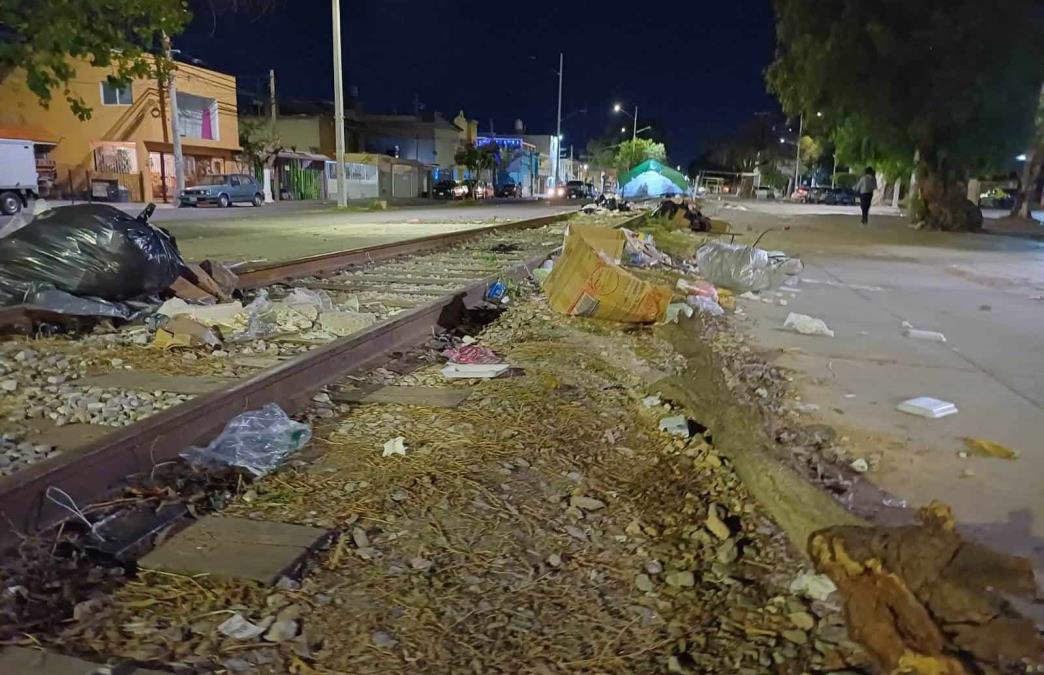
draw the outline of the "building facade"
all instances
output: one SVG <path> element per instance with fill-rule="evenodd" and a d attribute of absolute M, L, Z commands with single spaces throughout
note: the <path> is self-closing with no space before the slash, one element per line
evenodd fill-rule
<path fill-rule="evenodd" d="M 119 183 L 131 201 L 160 201 L 173 199 L 175 183 L 168 89 L 155 79 L 135 79 L 125 87 L 114 87 L 107 81 L 111 71 L 77 61 L 69 90 L 83 99 L 93 112 L 88 120 L 77 119 L 59 91 L 46 108 L 27 87 L 24 72 L 17 69 L 0 83 L 0 126 L 10 129 L 31 125 L 43 129 L 57 141 L 50 154 L 56 169 L 55 192 L 60 195 L 81 197 L 97 188 L 98 183 Z M 191 64 L 175 63 L 175 84 L 178 97 L 178 121 L 185 163 L 186 185 L 191 185 L 204 176 L 241 170 L 238 162 L 239 144 L 235 77 Z"/>

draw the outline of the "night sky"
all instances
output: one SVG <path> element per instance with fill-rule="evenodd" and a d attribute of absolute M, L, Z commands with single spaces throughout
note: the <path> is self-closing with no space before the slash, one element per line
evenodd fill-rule
<path fill-rule="evenodd" d="M 529 133 L 553 133 L 556 113 L 558 51 L 565 52 L 563 116 L 587 108 L 564 123 L 565 145 L 575 141 L 579 152 L 589 138 L 626 123 L 625 116 L 611 113 L 613 102 L 639 106 L 639 126 L 657 121 L 666 131 L 671 160 L 684 165 L 709 143 L 728 134 L 755 111 L 779 109 L 765 90 L 762 73 L 774 53 L 773 17 L 770 0 L 643 2 L 639 0 L 594 2 L 530 3 L 460 0 L 341 0 L 346 88 L 356 86 L 368 112 L 412 112 L 415 100 L 452 118 L 461 108 L 485 130 L 511 133 L 515 118 L 523 119 Z M 258 89 L 269 68 L 275 68 L 280 97 L 332 100 L 332 50 L 330 3 L 324 0 L 294 0 L 260 16 L 217 16 L 198 10 L 194 22 L 175 45 L 214 69 L 238 75 L 241 89 Z"/>

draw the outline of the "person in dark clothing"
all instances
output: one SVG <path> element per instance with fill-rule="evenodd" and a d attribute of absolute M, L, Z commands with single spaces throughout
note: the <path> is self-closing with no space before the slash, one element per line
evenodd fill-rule
<path fill-rule="evenodd" d="M 873 195 L 877 188 L 876 175 L 873 167 L 868 166 L 865 170 L 864 174 L 856 184 L 855 189 L 859 196 L 860 206 L 862 215 L 861 224 L 868 224 L 868 219 L 869 211 Z"/>

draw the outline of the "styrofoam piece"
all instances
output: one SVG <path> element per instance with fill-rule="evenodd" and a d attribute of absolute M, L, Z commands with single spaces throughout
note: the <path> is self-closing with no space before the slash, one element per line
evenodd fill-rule
<path fill-rule="evenodd" d="M 461 364 L 449 363 L 440 371 L 446 379 L 489 379 L 497 377 L 509 369 L 509 364 Z"/>
<path fill-rule="evenodd" d="M 898 411 L 931 419 L 935 419 L 958 413 L 958 409 L 954 403 L 926 396 L 912 399 L 900 403 L 897 407 Z"/>
<path fill-rule="evenodd" d="M 908 328 L 902 333 L 906 336 L 911 338 L 944 343 L 947 341 L 945 335 L 940 332 L 923 330 Z"/>

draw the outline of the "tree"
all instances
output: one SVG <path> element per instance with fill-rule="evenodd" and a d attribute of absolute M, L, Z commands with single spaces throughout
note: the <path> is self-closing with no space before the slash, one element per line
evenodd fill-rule
<path fill-rule="evenodd" d="M 468 143 L 455 153 L 455 163 L 466 168 L 476 180 L 479 172 L 483 170 L 491 170 L 498 165 L 498 147 L 494 142 L 477 148 L 474 144 Z"/>
<path fill-rule="evenodd" d="M 1044 25 L 1035 0 L 998 0 L 987 9 L 979 0 L 881 0 L 871 3 L 860 0 L 776 0 L 778 45 L 776 59 L 766 73 L 767 84 L 790 116 L 823 114 L 823 121 L 837 129 L 846 126 L 849 137 L 867 139 L 875 154 L 898 163 L 916 157 L 920 205 L 914 217 L 929 227 L 940 229 L 974 229 L 982 225 L 981 212 L 965 198 L 967 175 L 1003 165 L 1029 136 L 1044 57 Z"/>
<path fill-rule="evenodd" d="M 178 35 L 193 17 L 185 0 L 0 0 L 0 82 L 16 69 L 24 69 L 28 87 L 46 108 L 51 102 L 55 91 L 60 90 L 75 115 L 81 119 L 89 119 L 92 110 L 81 97 L 71 91 L 68 86 L 76 74 L 74 61 L 85 61 L 93 66 L 111 69 L 110 84 L 124 87 L 131 79 L 153 77 L 164 79 L 169 73 L 171 64 L 159 51 L 160 37 Z M 216 15 L 223 12 L 262 13 L 279 4 L 282 0 L 193 0 L 193 4 Z"/>
<path fill-rule="evenodd" d="M 1031 197 L 1044 199 L 1037 191 L 1037 185 L 1044 167 L 1044 88 L 1042 86 L 1037 110 L 1033 135 L 1026 157 L 1021 178 L 1021 188 L 1016 196 L 1010 215 L 1014 217 L 1029 217 L 1031 206 L 1030 201 Z"/>
<path fill-rule="evenodd" d="M 632 168 L 649 159 L 655 159 L 661 161 L 666 160 L 666 150 L 664 144 L 641 138 L 622 142 L 615 153 L 615 167 L 621 176 Z"/>

